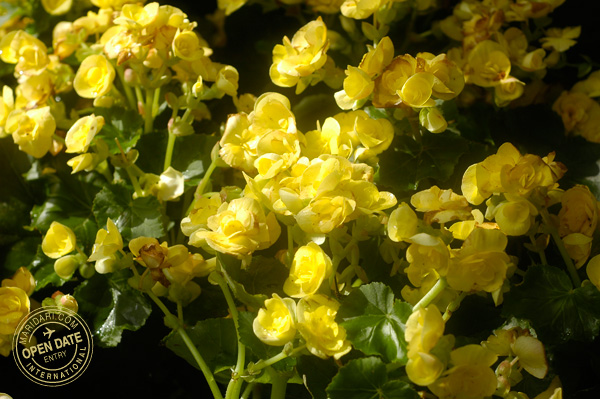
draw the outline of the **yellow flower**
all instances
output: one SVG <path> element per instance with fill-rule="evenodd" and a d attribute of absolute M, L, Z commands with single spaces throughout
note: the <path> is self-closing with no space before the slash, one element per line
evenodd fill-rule
<path fill-rule="evenodd" d="M 30 301 L 26 292 L 22 289 L 18 287 L 0 287 L 0 334 L 5 335 L 12 335 L 21 319 L 27 315 L 30 309 Z"/>
<path fill-rule="evenodd" d="M 332 299 L 320 294 L 315 294 L 300 299 L 296 309 L 297 317 L 297 328 L 306 342 L 307 349 L 314 355 L 324 359 L 332 356 L 336 359 L 340 358 L 351 350 L 351 344 L 346 338 L 346 330 L 335 322 L 335 318 L 339 307 L 339 303 Z"/>
<path fill-rule="evenodd" d="M 439 133 L 444 132 L 447 128 L 448 124 L 446 120 L 439 109 L 434 107 L 429 108 L 422 108 L 419 114 L 419 121 L 422 126 L 432 133 Z"/>
<path fill-rule="evenodd" d="M 509 76 L 511 69 L 511 63 L 505 49 L 499 44 L 490 40 L 484 40 L 475 46 L 475 47 L 469 54 L 467 63 L 468 67 L 466 72 L 467 81 L 482 87 L 491 87 L 496 85 Z"/>
<path fill-rule="evenodd" d="M 261 136 L 256 145 L 256 149 L 257 159 L 253 162 L 259 175 L 264 178 L 269 179 L 294 165 L 300 157 L 301 148 L 297 133 L 288 133 L 281 130 L 272 130 Z"/>
<path fill-rule="evenodd" d="M 381 5 L 382 1 L 380 0 L 345 0 L 340 9 L 341 13 L 346 17 L 356 19 L 363 19 L 367 18 L 377 11 Z"/>
<path fill-rule="evenodd" d="M 494 86 L 494 100 L 497 106 L 502 107 L 506 106 L 512 101 L 520 97 L 523 93 L 525 84 L 512 76 L 500 81 L 498 85 Z"/>
<path fill-rule="evenodd" d="M 74 273 L 76 269 L 80 266 L 81 262 L 81 258 L 78 253 L 75 255 L 68 255 L 58 258 L 54 263 L 54 271 L 60 278 L 65 279 L 70 279 Z"/>
<path fill-rule="evenodd" d="M 11 134 L 16 145 L 18 145 L 20 150 L 36 158 L 41 158 L 52 148 L 53 137 L 56 127 L 56 123 L 54 118 L 50 112 L 50 108 L 47 106 L 26 111 L 22 109 L 15 110 L 9 114 L 6 122 L 5 129 L 6 133 Z"/>
<path fill-rule="evenodd" d="M 87 171 L 92 171 L 96 166 L 96 158 L 95 154 L 89 153 L 84 153 L 86 154 L 81 154 L 72 158 L 67 161 L 67 165 L 72 168 L 72 174 L 82 171 L 82 170 Z"/>
<path fill-rule="evenodd" d="M 596 199 L 587 186 L 581 185 L 577 185 L 564 192 L 561 198 L 562 207 L 558 215 L 560 224 L 559 231 L 560 235 L 564 236 L 571 233 L 581 233 L 588 236 L 592 236 L 596 229 L 598 221 L 598 204 Z"/>
<path fill-rule="evenodd" d="M 75 249 L 76 241 L 75 235 L 70 228 L 58 222 L 54 221 L 50 226 L 42 242 L 42 249 L 44 253 L 47 256 L 54 259 L 61 257 L 71 252 Z"/>
<path fill-rule="evenodd" d="M 123 241 L 120 233 L 117 227 L 109 217 L 107 220 L 107 229 L 101 229 L 97 231 L 95 242 L 93 246 L 92 253 L 88 259 L 88 261 L 94 261 L 111 256 L 123 248 Z"/>
<path fill-rule="evenodd" d="M 3 357 L 8 357 L 12 349 L 13 334 L 0 334 L 0 355 L 5 356 Z M 2 399 L 14 399 L 6 394 L 2 394 L 5 395 Z"/>
<path fill-rule="evenodd" d="M 571 92 L 577 92 L 585 94 L 592 98 L 600 96 L 600 71 L 597 70 L 593 72 L 584 80 L 578 82 L 572 87 Z"/>
<path fill-rule="evenodd" d="M 375 48 L 367 44 L 368 52 L 363 57 L 358 67 L 369 75 L 372 78 L 380 74 L 386 66 L 387 67 L 391 62 L 394 55 L 394 47 L 393 43 L 389 37 L 385 35 L 379 42 Z"/>
<path fill-rule="evenodd" d="M 353 212 L 356 208 L 356 202 L 352 199 L 344 195 L 338 195 L 334 192 L 328 195 L 324 195 L 314 199 L 310 203 L 296 215 L 296 220 L 299 226 L 307 233 L 326 234 L 330 232 L 337 227 L 342 225 Z"/>
<path fill-rule="evenodd" d="M 546 31 L 546 36 L 540 39 L 543 48 L 547 49 L 551 49 L 559 52 L 563 52 L 576 44 L 575 40 L 581 35 L 581 26 L 577 26 L 575 27 L 555 28 L 551 28 Z"/>
<path fill-rule="evenodd" d="M 15 106 L 14 101 L 14 94 L 12 89 L 10 86 L 4 85 L 2 91 L 2 96 L 0 99 L 0 139 L 6 136 L 5 128 L 5 124 L 9 115 L 14 109 Z"/>
<path fill-rule="evenodd" d="M 512 346 L 512 350 L 519 359 L 519 364 L 529 373 L 539 379 L 543 379 L 546 375 L 548 371 L 548 363 L 547 361 L 544 347 L 541 341 L 531 336 L 524 335 L 518 337 Z"/>
<path fill-rule="evenodd" d="M 600 255 L 597 255 L 590 259 L 586 267 L 586 273 L 590 281 L 600 290 Z"/>
<path fill-rule="evenodd" d="M 319 12 L 331 14 L 338 13 L 341 5 L 345 0 L 307 0 L 307 5 L 311 7 L 314 12 Z"/>
<path fill-rule="evenodd" d="M 563 92 L 553 105 L 552 109 L 560 115 L 567 132 L 575 135 L 579 135 L 591 142 L 600 143 L 600 105 L 586 94 L 583 92 Z"/>
<path fill-rule="evenodd" d="M 48 53 L 46 45 L 35 37 L 23 31 L 20 30 L 11 32 L 3 37 L 0 41 L 0 59 L 5 62 L 11 64 L 15 64 L 15 73 L 17 76 L 26 75 L 35 75 L 48 64 Z"/>
<path fill-rule="evenodd" d="M 426 386 L 433 383 L 441 375 L 445 368 L 445 366 L 443 362 L 433 354 L 425 352 L 418 352 L 409 358 L 406 367 L 406 373 L 410 380 L 414 383 L 421 386 Z"/>
<path fill-rule="evenodd" d="M 53 83 L 53 78 L 51 74 L 47 69 L 37 74 L 22 78 L 16 89 L 16 93 L 15 108 L 20 108 L 31 109 L 40 107 L 46 104 L 51 95 L 55 92 L 57 88 Z"/>
<path fill-rule="evenodd" d="M 217 251 L 241 257 L 249 255 L 256 250 L 266 248 L 272 245 L 280 235 L 281 229 L 274 213 L 269 213 L 266 217 L 259 202 L 253 198 L 243 197 L 221 205 L 216 215 L 209 217 L 207 221 L 207 229 L 199 229 L 190 236 L 190 244 L 196 246 L 206 243 L 210 247 Z"/>
<path fill-rule="evenodd" d="M 345 71 L 346 77 L 343 82 L 344 93 L 348 96 L 350 100 L 354 101 L 363 99 L 369 96 L 372 92 L 374 88 L 374 83 L 366 72 L 359 68 L 351 66 L 348 66 L 347 70 Z"/>
<path fill-rule="evenodd" d="M 251 123 L 248 117 L 245 113 L 230 115 L 226 123 L 223 135 L 220 141 L 220 147 L 219 154 L 225 163 L 234 168 L 239 169 L 249 174 L 253 175 L 257 172 L 254 163 L 257 157 L 257 144 L 260 137 L 255 131 L 249 129 Z"/>
<path fill-rule="evenodd" d="M 407 241 L 417 233 L 418 222 L 418 218 L 416 214 L 408 204 L 402 202 L 390 215 L 387 226 L 388 235 L 391 240 L 396 242 L 403 241 Z"/>
<path fill-rule="evenodd" d="M 406 259 L 410 264 L 405 271 L 411 283 L 416 287 L 420 287 L 426 279 L 431 278 L 437 279 L 440 275 L 445 275 L 447 271 L 450 258 L 450 255 L 447 247 L 439 237 L 435 237 L 425 233 L 420 233 L 409 238 L 412 243 L 408 248 L 406 254 Z"/>
<path fill-rule="evenodd" d="M 444 321 L 438 308 L 432 305 L 426 308 L 419 308 L 411 314 L 406 323 L 405 338 L 408 345 L 408 357 L 411 358 L 419 352 L 430 352 L 436 345 L 439 340 L 443 335 L 445 327 Z"/>
<path fill-rule="evenodd" d="M 276 45 L 273 50 L 273 63 L 270 69 L 270 75 L 272 80 L 276 85 L 284 87 L 291 87 L 297 84 L 302 77 L 307 77 L 315 72 L 324 66 L 327 60 L 327 51 L 329 46 L 329 42 L 327 38 L 327 27 L 319 16 L 317 19 L 308 23 L 295 33 L 291 41 L 286 36 L 283 40 L 283 45 Z"/>
<path fill-rule="evenodd" d="M 503 233 L 510 236 L 514 236 L 525 235 L 529 230 L 535 218 L 538 214 L 537 208 L 531 202 L 524 198 L 516 196 L 506 195 L 507 200 L 496 204 L 493 203 L 493 197 L 489 199 L 486 203 L 488 207 L 486 211 L 486 218 L 490 220 L 494 219 Z"/>
<path fill-rule="evenodd" d="M 97 98 L 106 94 L 111 90 L 113 81 L 115 77 L 115 72 L 114 68 L 107 58 L 102 55 L 91 55 L 83 60 L 74 78 L 73 86 L 78 95 L 85 98 Z"/>
<path fill-rule="evenodd" d="M 505 280 L 507 271 L 511 261 L 509 257 L 504 251 L 508 241 L 506 235 L 500 231 L 481 228 L 475 228 L 451 260 L 447 272 L 446 278 L 449 285 L 453 289 L 466 292 L 477 291 L 493 292 L 500 288 Z"/>
<path fill-rule="evenodd" d="M 181 228 L 183 233 L 187 236 L 189 236 L 198 229 L 207 227 L 208 218 L 216 214 L 222 203 L 219 193 L 208 193 L 210 194 L 205 194 L 195 200 L 193 209 L 190 212 L 188 216 L 181 220 Z"/>
<path fill-rule="evenodd" d="M 183 194 L 184 188 L 184 178 L 182 172 L 178 171 L 170 166 L 158 177 L 160 178 L 156 187 L 156 195 L 159 200 L 164 201 L 168 201 L 175 200 Z"/>
<path fill-rule="evenodd" d="M 496 375 L 490 367 L 496 362 L 497 357 L 493 352 L 478 345 L 466 345 L 452 351 L 450 355 L 453 367 L 447 371 L 444 376 L 427 387 L 440 399 L 451 399 L 455 398 L 468 399 L 478 399 L 490 396 L 495 392 L 497 383 Z"/>
<path fill-rule="evenodd" d="M 357 159 L 362 162 L 368 159 L 372 159 L 389 148 L 394 137 L 394 128 L 390 121 L 384 118 L 376 119 L 370 118 L 363 110 L 352 112 L 351 114 L 356 115 L 354 129 L 362 147 L 357 149 L 355 153 Z"/>
<path fill-rule="evenodd" d="M 136 2 L 136 0 L 91 0 L 92 4 L 102 9 L 112 8 L 113 9 L 120 10 L 125 4 L 132 3 Z"/>
<path fill-rule="evenodd" d="M 220 10 L 224 10 L 224 11 L 227 16 L 231 14 L 243 6 L 248 0 L 218 0 L 218 7 Z"/>
<path fill-rule="evenodd" d="M 273 294 L 272 298 L 265 301 L 264 308 L 259 309 L 257 317 L 253 320 L 253 329 L 256 336 L 265 344 L 275 346 L 281 346 L 293 340 L 296 334 L 296 328 L 294 319 L 296 311 L 296 305 L 295 301 L 289 298 L 280 298 L 277 294 Z"/>
<path fill-rule="evenodd" d="M 87 151 L 94 137 L 102 128 L 104 124 L 104 118 L 101 116 L 96 116 L 92 113 L 91 115 L 85 116 L 76 121 L 68 131 L 65 138 L 65 143 L 67 147 L 66 152 L 69 153 L 83 153 Z"/>
<path fill-rule="evenodd" d="M 331 275 L 332 271 L 332 262 L 328 255 L 314 242 L 311 242 L 307 245 L 301 247 L 295 252 L 289 276 L 284 283 L 283 289 L 286 294 L 294 298 L 301 298 L 316 293 L 323 281 Z"/>
<path fill-rule="evenodd" d="M 43 7 L 45 11 L 52 15 L 61 15 L 67 13 L 71 8 L 74 0 L 42 0 L 41 2 Z"/>
<path fill-rule="evenodd" d="M 429 224 L 434 222 L 441 223 L 446 223 L 457 219 L 462 220 L 468 219 L 471 215 L 471 209 L 466 198 L 461 195 L 454 193 L 451 189 L 443 190 L 436 186 L 430 188 L 416 193 L 411 198 L 411 204 L 418 212 L 425 212 L 424 221 Z"/>
<path fill-rule="evenodd" d="M 261 136 L 273 130 L 280 130 L 286 133 L 293 134 L 297 132 L 295 117 L 291 110 L 289 99 L 280 93 L 269 92 L 261 95 L 256 101 L 253 113 L 251 115 L 251 123 L 252 129 L 257 135 Z"/>
<path fill-rule="evenodd" d="M 182 31 L 178 30 L 173 40 L 172 49 L 175 56 L 187 61 L 193 61 L 203 56 L 204 54 L 203 47 L 198 36 L 195 32 L 190 30 Z"/>
<path fill-rule="evenodd" d="M 36 283 L 35 279 L 29 270 L 25 267 L 20 267 L 13 275 L 11 278 L 3 279 L 1 283 L 1 287 L 16 287 L 20 288 L 25 291 L 27 295 L 31 295 L 35 289 Z"/>
<path fill-rule="evenodd" d="M 587 186 L 581 185 L 576 185 L 563 193 L 561 200 L 562 206 L 558 216 L 559 220 L 559 233 L 565 243 L 565 246 L 571 258 L 575 260 L 578 268 L 584 264 L 590 254 L 592 243 L 592 238 L 597 227 L 598 219 L 598 202 Z"/>

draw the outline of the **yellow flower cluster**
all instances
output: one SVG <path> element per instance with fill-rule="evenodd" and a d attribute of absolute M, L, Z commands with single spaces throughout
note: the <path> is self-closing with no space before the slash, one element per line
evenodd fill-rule
<path fill-rule="evenodd" d="M 600 96 L 600 71 L 595 71 L 589 75 L 586 79 L 575 84 L 570 91 L 564 91 L 553 104 L 553 110 L 561 116 L 567 134 L 582 137 L 588 141 L 596 143 L 600 143 L 600 104 L 594 99 Z"/>
<path fill-rule="evenodd" d="M 515 385 L 522 380 L 521 370 L 525 370 L 530 374 L 538 379 L 542 379 L 547 375 L 549 368 L 543 344 L 535 337 L 531 335 L 530 331 L 519 327 L 511 327 L 507 326 L 503 328 L 495 330 L 493 335 L 490 335 L 486 341 L 482 342 L 482 346 L 491 351 L 500 357 L 507 357 L 497 366 L 497 372 L 498 388 L 500 393 L 509 394 L 512 385 Z"/>
<path fill-rule="evenodd" d="M 575 39 L 580 35 L 580 27 L 550 28 L 540 40 L 540 47 L 530 43 L 524 31 L 510 23 L 525 22 L 532 18 L 540 18 L 548 15 L 565 0 L 553 0 L 534 2 L 523 0 L 511 0 L 509 1 L 462 1 L 455 6 L 453 14 L 441 22 L 440 27 L 447 36 L 462 43 L 462 48 L 454 48 L 449 51 L 449 57 L 462 67 L 465 73 L 466 82 L 482 87 L 494 89 L 494 101 L 499 106 L 505 106 L 523 94 L 525 83 L 512 74 L 514 66 L 527 73 L 531 73 L 542 78 L 547 67 L 555 65 L 560 58 L 560 54 L 575 44 Z"/>
<path fill-rule="evenodd" d="M 254 197 L 264 206 L 282 216 L 285 224 L 293 224 L 292 219 L 307 233 L 325 234 L 346 222 L 357 218 L 362 214 L 376 213 L 389 208 L 395 204 L 395 198 L 391 193 L 379 192 L 373 182 L 373 169 L 364 163 L 352 163 L 349 159 L 371 159 L 388 147 L 393 136 L 393 129 L 388 120 L 374 120 L 362 111 L 340 114 L 327 119 L 321 130 L 308 132 L 305 136 L 297 130 L 294 116 L 290 109 L 289 99 L 279 94 L 267 92 L 257 99 L 253 111 L 249 114 L 241 113 L 229 116 L 221 142 L 220 156 L 229 166 L 245 171 L 247 183 L 245 195 Z"/>
<path fill-rule="evenodd" d="M 445 364 L 431 352 L 443 335 L 445 324 L 441 314 L 436 306 L 431 306 L 427 308 L 420 308 L 414 311 L 408 319 L 406 323 L 405 338 L 407 342 L 408 355 L 408 361 L 406 365 L 406 371 L 408 376 L 411 381 L 418 385 L 425 386 L 429 385 L 436 381 L 445 369 Z"/>
<path fill-rule="evenodd" d="M 335 94 L 336 103 L 343 109 L 356 109 L 360 107 L 370 98 L 374 106 L 381 108 L 400 107 L 421 109 L 421 124 L 431 132 L 438 133 L 446 130 L 447 124 L 439 109 L 435 108 L 436 100 L 451 100 L 460 94 L 464 86 L 465 81 L 461 69 L 444 54 L 436 55 L 429 53 L 420 53 L 415 57 L 407 54 L 394 57 L 394 45 L 387 35 L 374 47 L 368 46 L 368 51 L 363 57 L 358 67 L 348 66 L 343 84 L 343 89 Z"/>
<path fill-rule="evenodd" d="M 0 355 L 7 357 L 12 349 L 12 338 L 18 324 L 30 311 L 30 296 L 33 292 L 35 288 L 36 282 L 30 271 L 24 267 L 20 267 L 11 278 L 2 279 L 0 286 Z"/>
<path fill-rule="evenodd" d="M 329 47 L 329 41 L 327 37 L 327 27 L 319 16 L 317 19 L 308 23 L 295 33 L 291 40 L 287 36 L 283 38 L 283 45 L 276 45 L 273 50 L 273 63 L 270 69 L 271 80 L 277 85 L 283 87 L 291 87 L 296 86 L 296 94 L 302 93 L 308 85 L 314 85 L 321 81 L 335 85 L 336 69 L 333 60 L 326 53 Z"/>
<path fill-rule="evenodd" d="M 292 341 L 299 332 L 306 343 L 307 349 L 314 355 L 324 359 L 331 357 L 338 359 L 351 350 L 350 342 L 346 338 L 345 329 L 334 321 L 340 304 L 333 299 L 321 294 L 313 294 L 302 297 L 297 304 L 292 298 L 281 298 L 274 293 L 272 299 L 265 301 L 264 308 L 260 309 L 253 323 L 253 329 L 256 336 L 264 343 L 275 346 L 281 346 Z"/>
<path fill-rule="evenodd" d="M 170 246 L 165 242 L 159 243 L 158 239 L 147 237 L 136 237 L 129 242 L 128 247 L 136 262 L 146 268 L 141 276 L 136 275 L 130 279 L 130 284 L 138 289 L 151 290 L 156 296 L 166 296 L 169 300 L 186 306 L 201 294 L 201 287 L 192 279 L 206 276 L 216 268 L 216 259 L 205 260 L 200 253 L 192 253 L 183 245 L 174 245 Z M 145 277 L 150 274 L 150 279 Z"/>

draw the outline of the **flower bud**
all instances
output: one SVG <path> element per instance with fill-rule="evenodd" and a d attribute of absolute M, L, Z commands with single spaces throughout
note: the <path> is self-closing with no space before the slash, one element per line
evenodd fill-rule
<path fill-rule="evenodd" d="M 438 108 L 423 108 L 419 114 L 419 118 L 420 124 L 432 133 L 439 133 L 444 132 L 447 128 L 448 124 L 444 117 Z"/>
<path fill-rule="evenodd" d="M 80 265 L 80 260 L 77 255 L 68 255 L 60 258 L 55 261 L 54 266 L 54 271 L 60 278 L 65 279 L 70 279 L 75 271 Z"/>

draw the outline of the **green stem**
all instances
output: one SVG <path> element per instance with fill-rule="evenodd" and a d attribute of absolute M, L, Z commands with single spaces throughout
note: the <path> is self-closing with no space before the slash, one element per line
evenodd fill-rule
<path fill-rule="evenodd" d="M 211 278 L 219 285 L 224 295 L 235 326 L 238 346 L 237 360 L 235 368 L 232 372 L 232 376 L 227 388 L 226 399 L 238 399 L 243 381 L 240 377 L 245 367 L 245 346 L 242 344 L 239 331 L 239 314 L 232 295 L 227 283 L 223 277 L 218 271 L 211 274 Z"/>
<path fill-rule="evenodd" d="M 214 399 L 223 399 L 222 395 L 212 372 L 206 363 L 183 327 L 184 326 L 177 321 L 174 328 L 180 336 L 188 349 L 196 361 L 202 372 L 206 380 L 213 395 Z M 161 309 L 165 315 L 166 319 L 172 319 L 177 320 L 176 316 L 171 313 L 165 305 L 155 294 L 150 291 L 144 291 L 157 305 Z"/>
<path fill-rule="evenodd" d="M 137 110 L 136 103 L 131 87 L 125 82 L 124 75 L 124 71 L 123 67 L 117 67 L 118 75 L 121 83 L 124 89 L 126 97 L 128 101 L 130 106 L 133 110 Z"/>
<path fill-rule="evenodd" d="M 159 108 L 160 91 L 160 87 L 154 89 L 153 97 L 152 106 L 151 110 L 152 118 L 155 118 L 157 116 Z"/>
<path fill-rule="evenodd" d="M 211 176 L 217 166 L 217 164 L 215 161 L 211 161 L 211 163 L 205 173 L 202 179 L 197 188 L 195 193 L 197 197 L 201 196 L 204 192 L 207 186 Z M 193 201 L 190 207 L 190 211 L 192 208 L 194 203 Z"/>
<path fill-rule="evenodd" d="M 176 136 L 173 133 L 169 132 L 168 135 L 168 139 L 165 157 L 163 172 L 167 170 L 171 164 L 174 147 L 175 141 Z"/>
<path fill-rule="evenodd" d="M 274 356 L 270 358 L 265 360 L 261 360 L 256 363 L 248 368 L 249 373 L 253 374 L 286 358 L 291 357 L 298 353 L 306 348 L 306 345 L 302 345 L 292 350 L 288 350 L 286 346 L 281 352 Z"/>
<path fill-rule="evenodd" d="M 532 244 L 535 248 L 540 258 L 541 263 L 544 265 L 548 265 L 544 250 L 543 249 L 538 247 L 537 243 L 533 234 L 530 234 L 529 237 Z"/>
<path fill-rule="evenodd" d="M 581 287 L 581 281 L 577 272 L 577 270 L 571 258 L 566 249 L 557 229 L 551 224 L 549 212 L 545 209 L 541 209 L 540 213 L 544 222 L 556 245 L 566 265 L 568 272 L 575 287 Z"/>
<path fill-rule="evenodd" d="M 269 370 L 269 374 L 271 378 L 272 386 L 270 399 L 285 399 L 286 389 L 287 387 L 288 377 L 280 374 L 270 368 Z"/>
<path fill-rule="evenodd" d="M 54 140 L 63 144 L 65 144 L 65 139 L 63 137 L 59 136 L 56 134 L 54 134 L 53 137 Z"/>
<path fill-rule="evenodd" d="M 461 292 L 461 294 L 451 302 L 448 305 L 442 317 L 445 323 L 450 317 L 451 317 L 452 313 L 456 311 L 459 307 L 463 299 L 467 296 L 467 292 Z"/>
<path fill-rule="evenodd" d="M 249 396 L 253 389 L 255 385 L 255 383 L 253 382 L 248 384 L 242 393 L 240 397 L 240 399 L 248 399 Z"/>
<path fill-rule="evenodd" d="M 449 285 L 444 277 L 440 277 L 440 278 L 436 283 L 429 291 L 413 308 L 413 312 L 417 310 L 422 307 L 425 308 Z"/>
<path fill-rule="evenodd" d="M 82 250 L 78 244 L 75 244 L 75 248 L 78 253 L 79 254 L 85 258 L 87 261 L 88 257 Z"/>
<path fill-rule="evenodd" d="M 150 133 L 153 129 L 153 125 L 154 119 L 152 113 L 152 108 L 154 100 L 153 98 L 157 91 L 148 89 L 146 91 L 146 100 L 144 104 L 144 133 Z"/>
<path fill-rule="evenodd" d="M 128 176 L 134 188 L 137 197 L 139 198 L 143 197 L 143 191 L 136 176 L 131 172 L 130 167 L 126 167 L 125 169 Z"/>

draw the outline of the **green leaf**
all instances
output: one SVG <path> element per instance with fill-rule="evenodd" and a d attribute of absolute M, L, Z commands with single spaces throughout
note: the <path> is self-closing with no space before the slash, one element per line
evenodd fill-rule
<path fill-rule="evenodd" d="M 95 197 L 93 203 L 93 212 L 96 218 L 98 225 L 102 226 L 106 224 L 107 218 L 110 218 L 115 223 L 125 240 L 130 240 L 134 238 L 142 236 L 158 238 L 165 234 L 164 226 L 162 221 L 163 215 L 163 210 L 159 201 L 154 196 L 132 199 L 132 192 L 125 186 L 121 184 L 111 184 L 104 187 Z"/>
<path fill-rule="evenodd" d="M 388 381 L 388 378 L 385 365 L 380 358 L 373 357 L 354 359 L 339 370 L 339 372 L 333 379 L 327 388 L 326 391 L 331 399 L 418 399 L 419 395 L 408 383 L 398 380 L 394 380 Z"/>
<path fill-rule="evenodd" d="M 364 285 L 350 294 L 341 304 L 337 318 L 342 320 L 341 324 L 346 330 L 348 339 L 352 342 L 353 346 L 368 355 L 380 355 L 387 362 L 399 362 L 404 365 L 407 360 L 407 344 L 404 337 L 405 324 L 412 311 L 410 305 L 399 300 L 394 301 L 394 295 L 391 289 L 383 283 L 376 282 Z"/>
<path fill-rule="evenodd" d="M 120 154 L 120 150 L 116 142 L 117 139 L 122 149 L 126 152 L 135 146 L 141 136 L 142 132 L 143 119 L 137 111 L 132 110 L 119 107 L 104 108 L 96 107 L 94 112 L 98 116 L 104 116 L 105 124 L 100 131 L 97 136 L 103 138 L 109 148 L 110 154 Z"/>
<path fill-rule="evenodd" d="M 460 136 L 450 132 L 435 134 L 425 132 L 420 143 L 407 136 L 397 136 L 394 140 L 391 147 L 380 156 L 379 183 L 391 187 L 395 192 L 418 189 L 420 182 L 426 179 L 433 179 L 436 184 L 441 184 L 451 177 L 460 158 L 468 150 L 468 142 Z M 404 173 L 397 173 L 400 169 Z"/>
<path fill-rule="evenodd" d="M 245 286 L 239 282 L 246 278 L 248 273 L 241 269 L 241 261 L 232 256 L 228 256 L 217 252 L 217 258 L 222 267 L 223 275 L 236 299 L 248 306 L 254 308 L 259 308 L 263 306 L 264 302 L 268 297 L 263 294 L 252 294 L 247 291 Z"/>
<path fill-rule="evenodd" d="M 513 288 L 505 297 L 505 302 L 503 312 L 505 316 L 514 316 L 518 318 L 529 319 L 541 340 L 545 342 L 563 342 L 573 340 L 590 341 L 600 333 L 600 292 L 592 283 L 574 289 L 570 279 L 566 273 L 560 269 L 552 266 L 531 266 L 527 272 L 522 284 Z"/>
<path fill-rule="evenodd" d="M 57 173 L 56 176 L 52 176 L 48 185 L 46 201 L 41 205 L 33 207 L 31 214 L 31 226 L 42 231 L 47 231 L 50 225 L 53 221 L 57 221 L 68 226 L 72 229 L 81 224 L 92 216 L 92 212 L 91 203 L 103 184 L 96 174 L 81 174 L 77 176 L 72 176 L 65 173 Z"/>
<path fill-rule="evenodd" d="M 80 311 L 92 319 L 92 325 L 93 333 L 101 346 L 110 347 L 116 346 L 120 343 L 123 331 L 128 330 L 136 331 L 144 325 L 152 310 L 148 301 L 141 292 L 131 287 L 127 281 L 129 274 L 128 269 L 108 275 L 95 275 L 78 286 L 74 291 L 74 295 L 78 302 Z"/>
<path fill-rule="evenodd" d="M 306 387 L 314 399 L 327 399 L 327 394 L 325 390 L 338 371 L 338 368 L 332 358 L 327 359 L 323 359 L 310 355 L 308 356 L 302 356 L 298 358 L 297 370 L 299 375 L 303 378 Z"/>
<path fill-rule="evenodd" d="M 56 287 L 62 286 L 67 280 L 63 279 L 56 274 L 54 270 L 54 264 L 55 260 L 47 257 L 43 252 L 40 245 L 35 253 L 35 256 L 30 265 L 29 269 L 36 281 L 35 292 L 40 290 L 48 285 L 52 285 Z"/>
<path fill-rule="evenodd" d="M 197 186 L 211 162 L 211 150 L 218 140 L 216 136 L 201 134 L 194 134 L 189 136 L 180 137 L 176 138 L 173 154 L 172 166 L 177 170 L 182 172 L 184 177 L 186 186 Z"/>
<path fill-rule="evenodd" d="M 236 364 L 237 356 L 237 338 L 234 324 L 232 319 L 217 318 L 199 321 L 192 327 L 187 327 L 184 329 L 206 363 L 214 373 L 231 368 Z M 199 367 L 180 335 L 180 334 L 174 331 L 166 337 L 166 346 L 176 354 L 184 359 L 193 366 L 199 369 Z"/>

